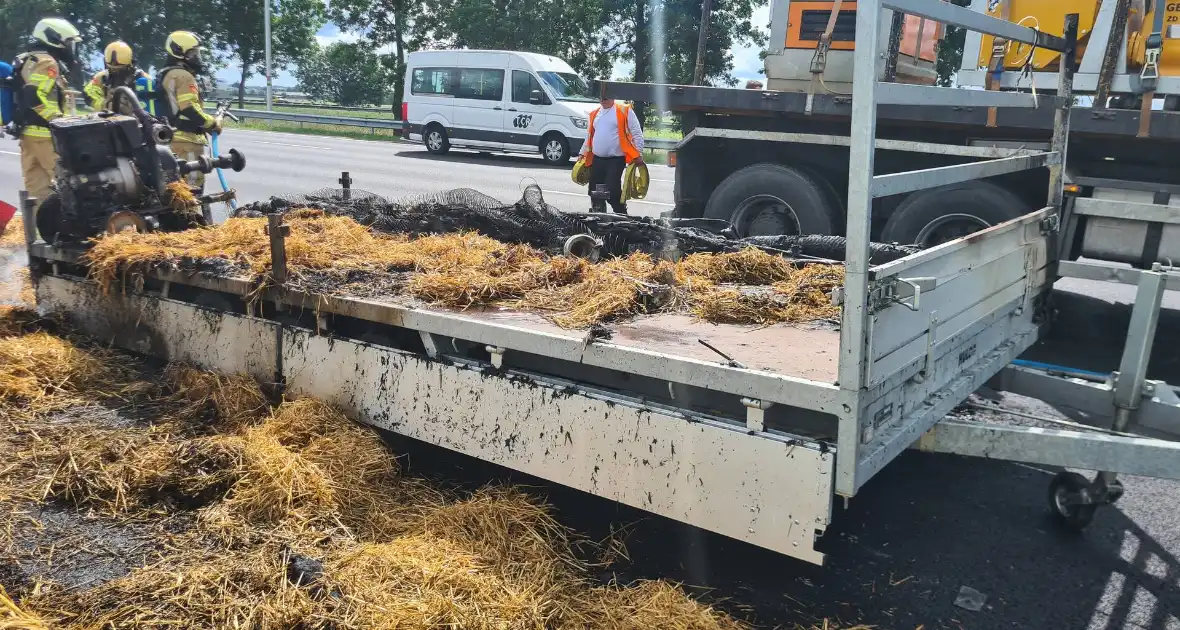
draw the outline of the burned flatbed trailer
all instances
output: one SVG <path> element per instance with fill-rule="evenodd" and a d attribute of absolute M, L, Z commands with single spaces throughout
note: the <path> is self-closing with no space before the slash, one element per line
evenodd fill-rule
<path fill-rule="evenodd" d="M 813 542 L 831 521 L 834 498 L 854 496 L 884 467 L 909 447 L 1104 470 L 1093 485 L 1059 474 L 1050 490 L 1050 508 L 1062 518 L 1083 527 L 1098 505 L 1117 499 L 1116 473 L 1180 478 L 1180 445 L 1125 433 L 1148 421 L 1155 430 L 1180 435 L 1180 399 L 1172 387 L 1145 379 L 1146 353 L 1154 337 L 1162 289 L 1175 274 L 1155 266 L 1137 274 L 1140 291 L 1120 378 L 1099 383 L 1030 368 L 1005 368 L 1035 341 L 1050 312 L 1045 296 L 1051 284 L 1060 231 L 1071 98 L 1049 99 L 1055 110 L 1053 131 L 1043 150 L 997 151 L 990 160 L 874 176 L 874 149 L 892 141 L 877 136 L 877 91 L 909 100 L 983 98 L 986 93 L 956 94 L 935 88 L 899 93 L 877 84 L 873 73 L 881 0 L 857 2 L 857 83 L 848 159 L 845 282 L 832 298 L 841 308 L 838 329 L 773 327 L 757 331 L 656 317 L 614 325 L 614 336 L 556 329 L 533 315 L 516 311 L 473 313 L 404 303 L 307 293 L 286 281 L 283 215 L 269 214 L 271 279 L 262 288 L 248 278 L 159 268 L 125 278 L 120 288 L 103 293 L 76 252 L 35 241 L 31 203 L 24 204 L 30 263 L 40 309 L 67 317 L 84 332 L 132 350 L 228 372 L 241 372 L 338 405 L 363 422 L 812 562 L 823 561 Z M 923 190 L 986 176 L 1048 169 L 1037 209 L 887 263 L 871 264 L 870 234 L 874 199 L 901 190 Z M 943 420 L 950 411 L 998 373 L 1016 385 L 1043 389 L 1046 377 L 1061 395 L 1113 412 L 1116 432 L 1070 431 Z M 737 357 L 713 357 L 693 343 L 698 337 Z M 964 147 L 929 143 L 927 154 L 954 155 Z M 1012 33 L 1012 24 L 990 18 L 981 27 Z M 1038 41 L 1036 31 L 1019 26 L 1020 41 Z M 1002 99 L 1005 105 L 1032 106 L 1027 99 Z"/>

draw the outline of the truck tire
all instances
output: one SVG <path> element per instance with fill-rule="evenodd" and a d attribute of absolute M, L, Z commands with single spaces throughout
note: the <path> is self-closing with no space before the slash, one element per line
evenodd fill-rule
<path fill-rule="evenodd" d="M 717 186 L 709 198 L 704 211 L 704 217 L 731 221 L 740 236 L 795 234 L 833 234 L 837 212 L 824 189 L 815 177 L 795 168 L 772 163 L 758 163 L 741 169 L 731 174 Z"/>
<path fill-rule="evenodd" d="M 928 248 L 1013 219 L 1032 210 L 1016 195 L 990 182 L 970 181 L 917 192 L 909 196 L 900 203 L 889 218 L 882 232 L 880 241 L 887 243 L 914 244 Z"/>

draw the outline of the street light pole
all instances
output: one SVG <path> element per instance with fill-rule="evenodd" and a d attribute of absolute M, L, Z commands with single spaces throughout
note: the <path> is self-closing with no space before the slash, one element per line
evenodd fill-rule
<path fill-rule="evenodd" d="M 262 0 L 264 4 L 264 25 L 265 47 L 266 98 L 266 111 L 272 111 L 273 106 L 272 87 L 271 28 L 271 11 L 270 0 Z"/>

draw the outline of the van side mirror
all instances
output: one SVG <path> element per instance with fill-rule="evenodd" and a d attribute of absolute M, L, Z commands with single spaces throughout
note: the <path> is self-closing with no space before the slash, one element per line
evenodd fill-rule
<path fill-rule="evenodd" d="M 530 94 L 529 103 L 535 105 L 539 105 L 548 104 L 546 98 L 541 90 L 532 90 Z"/>

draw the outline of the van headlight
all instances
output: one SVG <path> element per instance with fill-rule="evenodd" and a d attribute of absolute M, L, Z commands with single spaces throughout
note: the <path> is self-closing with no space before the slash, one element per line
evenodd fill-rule
<path fill-rule="evenodd" d="M 570 117 L 570 119 L 575 128 L 582 129 L 588 129 L 588 119 L 580 117 Z"/>

